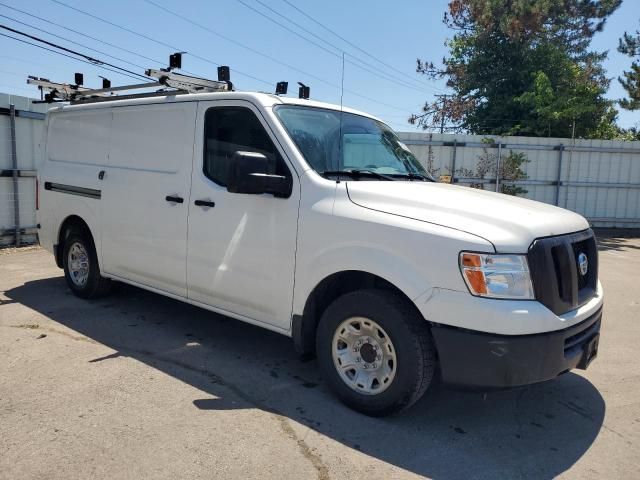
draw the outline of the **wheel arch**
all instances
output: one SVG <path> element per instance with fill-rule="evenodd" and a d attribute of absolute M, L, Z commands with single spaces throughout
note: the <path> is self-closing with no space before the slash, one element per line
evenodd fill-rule
<path fill-rule="evenodd" d="M 88 223 L 83 218 L 76 214 L 69 215 L 61 222 L 60 227 L 55 238 L 56 240 L 54 251 L 56 263 L 59 268 L 63 268 L 63 258 L 64 244 L 66 239 L 72 231 L 79 231 L 88 235 L 89 235 L 95 246 L 95 237 Z"/>
<path fill-rule="evenodd" d="M 420 314 L 419 310 L 409 296 L 390 281 L 378 275 L 363 270 L 345 270 L 330 274 L 321 280 L 312 290 L 306 299 L 302 314 L 294 314 L 292 318 L 292 336 L 297 353 L 304 354 L 315 354 L 315 339 L 317 327 L 321 316 L 325 309 L 336 299 L 344 294 L 359 290 L 373 288 L 390 291 L 401 297 Z"/>

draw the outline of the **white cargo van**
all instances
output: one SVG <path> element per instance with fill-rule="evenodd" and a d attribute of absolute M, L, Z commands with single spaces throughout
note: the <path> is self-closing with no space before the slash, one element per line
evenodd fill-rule
<path fill-rule="evenodd" d="M 585 368 L 596 355 L 604 295 L 597 276 L 598 262 L 595 238 L 586 220 L 575 213 L 541 203 L 490 192 L 436 183 L 391 129 L 371 115 L 333 105 L 260 93 L 219 92 L 114 100 L 55 107 L 47 115 L 45 158 L 38 172 L 40 243 L 54 254 L 72 292 L 85 299 L 106 293 L 112 280 L 122 281 L 290 336 L 299 352 L 315 353 L 325 381 L 346 404 L 369 415 L 385 415 L 410 406 L 426 391 L 438 369 L 445 384 L 466 388 L 489 389 L 519 386 L 549 380 L 573 368 Z"/>

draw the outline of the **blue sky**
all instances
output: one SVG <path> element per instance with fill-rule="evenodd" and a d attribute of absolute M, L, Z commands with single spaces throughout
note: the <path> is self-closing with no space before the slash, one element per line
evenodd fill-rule
<path fill-rule="evenodd" d="M 379 116 L 397 130 L 412 130 L 405 120 L 413 112 L 418 112 L 424 101 L 446 91 L 445 83 L 430 81 L 414 72 L 416 57 L 438 60 L 447 54 L 444 42 L 452 33 L 441 23 L 447 0 L 408 0 L 393 2 L 378 0 L 326 0 L 319 2 L 300 0 L 193 0 L 187 3 L 176 0 L 149 0 L 204 26 L 207 30 L 172 15 L 146 0 L 112 0 L 107 2 L 91 0 L 59 0 L 67 4 L 129 29 L 208 60 L 204 61 L 187 54 L 183 60 L 184 70 L 211 78 L 216 78 L 216 63 L 230 66 L 236 89 L 272 91 L 277 81 L 288 80 L 290 94 L 297 94 L 296 82 L 300 81 L 311 86 L 311 98 L 339 104 L 342 63 L 340 49 L 347 51 L 344 75 L 344 104 Z M 92 36 L 101 41 L 92 40 L 0 5 L 1 23 L 136 71 L 162 65 L 104 44 L 109 43 L 164 63 L 173 49 L 86 16 L 51 0 L 0 0 L 2 3 Z M 73 72 L 84 72 L 86 86 L 99 86 L 99 75 L 110 77 L 114 85 L 135 82 L 131 79 L 0 36 L 0 92 L 34 96 L 38 92 L 25 84 L 27 74 L 63 81 L 73 81 Z M 594 38 L 593 49 L 610 51 L 605 66 L 611 78 L 610 98 L 621 98 L 625 94 L 615 78 L 630 65 L 630 59 L 616 52 L 618 39 L 624 31 L 634 31 L 640 27 L 640 1 L 624 0 L 622 6 L 609 20 L 604 31 Z M 628 127 L 640 124 L 640 113 L 620 111 L 619 124 Z M 362 50 L 355 49 L 294 9 L 291 3 Z M 315 46 L 265 18 L 247 6 L 262 12 L 312 40 Z M 73 44 L 11 20 L 7 16 L 79 43 Z M 301 31 L 278 14 L 292 20 L 317 36 Z M 322 43 L 320 39 L 325 39 L 337 48 Z M 367 63 L 357 68 L 358 58 Z M 397 82 L 379 75 L 403 80 Z M 85 46 L 104 52 L 89 51 Z M 120 59 L 109 58 L 106 53 Z"/>

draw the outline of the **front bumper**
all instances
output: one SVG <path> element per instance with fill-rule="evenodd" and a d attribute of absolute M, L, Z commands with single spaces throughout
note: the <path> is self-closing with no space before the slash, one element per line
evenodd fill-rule
<path fill-rule="evenodd" d="M 525 385 L 550 380 L 565 372 L 575 368 L 585 369 L 597 354 L 602 308 L 599 308 L 596 312 L 581 322 L 565 329 L 543 333 L 524 335 L 499 335 L 440 325 L 434 325 L 432 331 L 438 352 L 443 380 L 446 384 L 460 388 L 481 389 L 498 389 Z"/>
<path fill-rule="evenodd" d="M 596 293 L 588 302 L 572 311 L 558 315 L 536 300 L 505 300 L 472 296 L 468 291 L 461 291 L 438 288 L 432 288 L 414 300 L 416 305 L 425 319 L 431 323 L 462 328 L 474 331 L 479 330 L 500 335 L 529 335 L 562 330 L 584 322 L 602 307 L 604 298 L 602 286 L 598 281 Z"/>

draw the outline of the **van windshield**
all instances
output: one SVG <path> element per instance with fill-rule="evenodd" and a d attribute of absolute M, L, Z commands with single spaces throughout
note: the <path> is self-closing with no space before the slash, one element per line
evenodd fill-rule
<path fill-rule="evenodd" d="M 411 180 L 434 181 L 416 158 L 391 129 L 382 123 L 370 118 L 350 113 L 314 107 L 287 105 L 279 105 L 273 108 L 277 116 L 310 166 L 319 173 L 326 176 L 344 174 L 359 180 Z"/>

